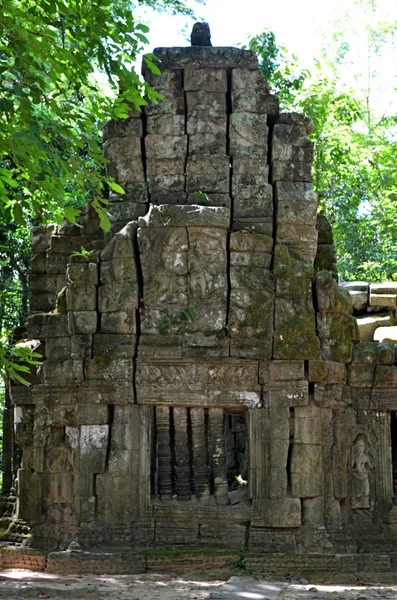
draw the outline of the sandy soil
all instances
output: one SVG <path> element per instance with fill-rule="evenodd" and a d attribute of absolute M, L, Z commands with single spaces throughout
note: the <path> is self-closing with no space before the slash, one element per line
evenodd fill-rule
<path fill-rule="evenodd" d="M 369 586 L 313 585 L 309 583 L 273 582 L 249 578 L 224 575 L 230 580 L 211 579 L 202 575 L 182 576 L 184 577 L 151 574 L 120 576 L 61 576 L 16 570 L 0 571 L 0 600 L 23 600 L 27 598 L 33 598 L 53 600 L 190 600 L 365 600 L 397 600 L 397 586 L 377 585 Z"/>

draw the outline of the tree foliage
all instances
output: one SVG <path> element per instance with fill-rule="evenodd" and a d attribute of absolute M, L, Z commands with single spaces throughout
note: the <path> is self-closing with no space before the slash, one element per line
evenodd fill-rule
<path fill-rule="evenodd" d="M 319 195 L 320 207 L 328 216 L 333 226 L 339 261 L 339 273 L 342 280 L 365 279 L 374 281 L 397 279 L 397 224 L 395 220 L 397 196 L 397 172 L 395 165 L 397 146 L 397 116 L 393 114 L 381 114 L 371 101 L 376 87 L 376 64 L 382 49 L 391 47 L 393 35 L 397 28 L 394 24 L 378 24 L 374 21 L 365 27 L 361 39 L 365 46 L 367 63 L 364 80 L 359 70 L 359 65 L 354 63 L 353 46 L 347 42 L 346 28 L 337 30 L 332 41 L 316 61 L 312 70 L 300 70 L 295 57 L 289 57 L 287 51 L 276 44 L 273 33 L 266 31 L 252 40 L 250 45 L 259 55 L 260 68 L 280 97 L 282 109 L 303 112 L 313 119 L 314 131 L 311 137 L 315 143 L 315 156 L 313 168 L 314 186 Z M 354 88 L 347 85 L 342 69 L 355 73 Z"/>
<path fill-rule="evenodd" d="M 59 221 L 65 217 L 74 223 L 80 207 L 90 201 L 98 213 L 103 228 L 108 230 L 106 187 L 110 186 L 120 193 L 120 186 L 106 177 L 101 142 L 101 126 L 109 119 L 127 118 L 132 106 L 138 108 L 159 98 L 159 93 L 142 81 L 135 68 L 136 55 L 147 41 L 148 27 L 134 19 L 135 4 L 128 0 L 3 0 L 0 15 L 0 326 L 0 375 L 6 370 L 12 375 L 11 364 L 26 359 L 28 350 L 15 349 L 7 345 L 7 332 L 24 320 L 27 310 L 27 278 L 30 229 L 32 224 Z M 138 0 L 140 5 L 144 4 L 156 10 L 193 17 L 193 11 L 183 0 Z M 153 72 L 159 72 L 153 56 L 147 55 L 145 61 Z"/>

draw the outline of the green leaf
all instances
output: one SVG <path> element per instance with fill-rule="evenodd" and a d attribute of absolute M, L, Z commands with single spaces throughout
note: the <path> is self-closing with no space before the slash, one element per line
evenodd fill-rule
<path fill-rule="evenodd" d="M 192 318 L 190 319 L 194 319 L 196 316 L 196 314 L 193 308 L 189 305 L 187 307 L 187 311 L 189 315 Z"/>
<path fill-rule="evenodd" d="M 124 188 L 111 179 L 107 179 L 106 181 L 111 189 L 115 192 L 124 196 L 125 192 Z"/>

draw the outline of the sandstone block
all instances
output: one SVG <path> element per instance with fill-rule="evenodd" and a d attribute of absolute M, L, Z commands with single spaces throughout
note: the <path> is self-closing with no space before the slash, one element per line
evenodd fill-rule
<path fill-rule="evenodd" d="M 317 250 L 317 231 L 314 226 L 306 225 L 295 225 L 288 223 L 279 223 L 277 226 L 277 244 L 281 244 L 287 246 L 291 254 L 300 260 L 309 262 L 313 262 L 315 258 Z"/>
<path fill-rule="evenodd" d="M 150 103 L 145 106 L 145 113 L 149 120 L 154 115 L 171 115 L 176 114 L 181 115 L 185 115 L 185 100 L 183 90 L 174 91 L 170 90 L 162 90 L 161 92 L 162 98 L 156 103 Z"/>
<path fill-rule="evenodd" d="M 277 278 L 276 285 L 276 296 L 283 298 L 288 298 L 305 300 L 310 302 L 312 299 L 312 284 L 311 280 L 303 277 L 292 277 L 287 279 L 283 279 Z"/>
<path fill-rule="evenodd" d="M 141 141 L 140 137 L 127 137 L 110 139 L 104 143 L 104 155 L 109 161 L 107 169 L 110 176 L 120 182 L 144 182 L 144 174 L 141 153 Z"/>
<path fill-rule="evenodd" d="M 343 363 L 328 361 L 309 361 L 308 377 L 308 381 L 312 382 L 341 383 L 345 384 L 347 381 L 347 374 L 346 365 Z"/>
<path fill-rule="evenodd" d="M 151 205 L 148 212 L 144 217 L 140 217 L 138 223 L 141 228 L 151 227 L 162 228 L 165 226 L 176 227 L 181 226 L 202 227 L 215 227 L 224 229 L 228 229 L 230 218 L 230 212 L 227 208 L 219 207 L 207 207 L 194 205 L 184 206 L 162 205 L 159 206 Z"/>
<path fill-rule="evenodd" d="M 71 244 L 71 240 L 69 236 L 61 235 L 52 235 L 50 239 L 50 246 L 49 251 L 56 254 L 65 254 L 69 256 L 72 251 Z"/>
<path fill-rule="evenodd" d="M 46 270 L 47 274 L 65 274 L 68 262 L 69 262 L 69 256 L 66 254 L 55 253 L 47 252 L 46 259 Z"/>
<path fill-rule="evenodd" d="M 393 343 L 381 342 L 383 343 L 369 342 L 361 342 L 355 345 L 353 353 L 353 363 L 372 364 L 394 364 L 395 360 L 395 347 Z"/>
<path fill-rule="evenodd" d="M 278 331 L 276 330 L 275 334 L 273 355 L 274 359 L 288 360 L 292 360 L 298 357 L 301 359 L 316 360 L 321 359 L 320 345 L 320 341 L 317 337 L 314 332 L 306 331 L 302 332 L 294 330 Z"/>
<path fill-rule="evenodd" d="M 155 158 L 179 160 L 184 160 L 187 154 L 187 146 L 188 138 L 186 135 L 178 136 L 172 136 L 153 134 L 148 134 L 145 139 L 146 153 Z"/>
<path fill-rule="evenodd" d="M 225 93 L 200 91 L 190 92 L 186 92 L 186 98 L 187 120 L 190 125 L 187 133 L 208 133 L 212 132 L 214 122 L 226 131 L 226 97 Z"/>
<path fill-rule="evenodd" d="M 230 342 L 230 356 L 233 357 L 258 359 L 265 360 L 270 360 L 272 353 L 272 340 L 263 339 L 261 336 L 257 337 L 249 337 L 251 338 L 233 336 Z"/>
<path fill-rule="evenodd" d="M 95 285 L 81 285 L 70 283 L 66 289 L 66 307 L 68 311 L 95 311 L 97 302 L 97 289 Z"/>
<path fill-rule="evenodd" d="M 282 407 L 292 407 L 308 405 L 309 401 L 308 392 L 308 385 L 306 381 L 295 381 L 289 385 L 284 381 L 274 381 L 269 384 L 267 391 L 269 400 L 269 405 L 271 408 Z"/>
<path fill-rule="evenodd" d="M 275 326 L 276 330 L 286 330 L 290 329 L 302 332 L 306 331 L 310 332 L 314 332 L 316 325 L 315 314 L 313 305 L 307 301 L 299 299 L 280 298 L 276 298 L 275 307 Z"/>
<path fill-rule="evenodd" d="M 273 141 L 272 150 L 272 161 L 276 162 L 279 164 L 284 164 L 289 163 L 294 165 L 295 163 L 302 164 L 308 163 L 309 165 L 313 161 L 314 155 L 314 144 L 308 145 L 306 147 L 294 146 L 287 143 L 282 143 L 278 141 Z"/>
<path fill-rule="evenodd" d="M 235 68 L 232 72 L 232 90 L 260 89 L 269 92 L 268 84 L 264 77 L 262 73 L 256 69 L 251 70 L 245 69 Z"/>
<path fill-rule="evenodd" d="M 312 174 L 311 161 L 303 162 L 276 159 L 273 163 L 273 169 L 272 176 L 274 182 L 282 181 L 293 182 L 303 182 L 312 183 Z"/>
<path fill-rule="evenodd" d="M 314 399 L 315 404 L 323 408 L 338 409 L 345 408 L 351 404 L 351 397 L 349 393 L 349 388 L 340 384 L 335 384 L 321 383 L 319 384 L 315 384 Z"/>
<path fill-rule="evenodd" d="M 271 337 L 273 330 L 273 315 L 274 305 L 273 294 L 263 290 L 252 290 L 241 288 L 231 289 L 230 305 L 229 330 L 232 336 L 245 336 L 250 337 L 258 335 L 262 335 L 265 337 Z"/>
<path fill-rule="evenodd" d="M 129 311 L 124 311 L 106 312 L 101 315 L 101 333 L 120 334 L 136 334 L 136 310 L 131 310 Z"/>
<path fill-rule="evenodd" d="M 397 388 L 397 366 L 393 365 L 376 365 L 375 374 L 374 387 Z"/>
<path fill-rule="evenodd" d="M 301 511 L 300 500 L 296 498 L 286 498 L 282 499 L 265 501 L 267 506 L 265 520 L 267 526 L 278 528 L 291 528 L 300 527 L 301 523 Z"/>
<path fill-rule="evenodd" d="M 311 134 L 313 130 L 313 122 L 309 117 L 304 114 L 295 112 L 285 112 L 280 115 L 276 121 L 277 124 L 290 125 L 300 126 L 304 127 L 307 135 Z"/>
<path fill-rule="evenodd" d="M 107 312 L 122 311 L 130 311 L 138 307 L 138 299 L 137 284 L 132 282 L 124 283 L 118 283 L 103 284 L 98 291 L 98 305 L 99 311 L 103 313 Z"/>
<path fill-rule="evenodd" d="M 82 360 L 46 360 L 39 366 L 45 383 L 48 383 L 70 381 L 76 383 L 83 381 L 84 378 L 83 373 L 83 364 Z"/>
<path fill-rule="evenodd" d="M 374 334 L 377 329 L 381 327 L 389 327 L 394 326 L 394 317 L 392 313 L 379 313 L 374 315 L 363 317 L 357 317 L 357 324 L 359 332 L 360 340 L 362 342 L 372 342 Z"/>
<path fill-rule="evenodd" d="M 31 256 L 31 267 L 30 272 L 33 274 L 42 274 L 46 272 L 46 256 L 45 252 L 40 252 L 42 253 L 38 253 Z"/>
<path fill-rule="evenodd" d="M 272 361 L 269 365 L 269 376 L 271 381 L 298 381 L 304 379 L 304 360 L 292 360 L 290 361 Z M 261 374 L 261 368 L 260 371 Z"/>
<path fill-rule="evenodd" d="M 315 225 L 316 223 L 318 198 L 316 193 L 312 191 L 312 186 L 306 183 L 290 182 L 277 182 L 275 188 L 277 207 L 277 219 L 278 223 L 286 223 L 306 225 Z"/>
<path fill-rule="evenodd" d="M 232 156 L 245 157 L 251 156 L 254 157 L 265 158 L 267 154 L 267 145 L 268 131 L 266 115 L 262 115 L 250 113 L 234 112 L 230 118 L 230 152 Z"/>
<path fill-rule="evenodd" d="M 346 290 L 337 285 L 331 273 L 327 272 L 317 272 L 315 280 L 317 304 L 319 311 L 346 314 L 352 314 L 352 309 L 350 295 Z"/>
<path fill-rule="evenodd" d="M 226 136 L 224 130 L 208 133 L 198 133 L 193 135 L 189 135 L 189 156 L 212 155 L 226 155 Z M 212 205 L 216 204 L 211 200 L 215 194 L 211 194 L 210 204 Z"/>
<path fill-rule="evenodd" d="M 160 63 L 159 67 L 161 70 L 161 74 L 156 74 L 152 73 L 144 60 L 142 63 L 142 74 L 147 82 L 158 90 L 161 90 L 162 95 L 166 91 L 177 94 L 182 92 L 182 70 L 168 70 Z"/>
<path fill-rule="evenodd" d="M 65 314 L 55 313 L 38 313 L 28 317 L 27 322 L 27 328 L 29 339 L 44 339 L 50 337 L 61 337 L 67 335 L 68 331 L 68 326 L 67 317 Z"/>
<path fill-rule="evenodd" d="M 143 202 L 139 201 L 138 202 L 125 200 L 121 201 L 118 198 L 116 202 L 110 201 L 108 208 L 109 217 L 112 223 L 117 223 L 122 221 L 126 222 L 135 220 L 146 213 L 146 204 L 148 200 L 147 195 L 147 191 L 145 188 L 144 192 L 145 196 Z"/>
<path fill-rule="evenodd" d="M 184 89 L 186 92 L 191 91 L 221 92 L 227 92 L 227 73 L 225 69 L 215 69 L 203 68 L 199 69 L 189 68 L 184 69 Z"/>
<path fill-rule="evenodd" d="M 68 325 L 68 329 L 71 334 L 91 334 L 96 332 L 97 326 L 98 316 L 97 312 L 91 311 L 80 311 L 76 312 L 67 312 Z"/>
<path fill-rule="evenodd" d="M 228 194 L 229 190 L 230 164 L 227 156 L 223 157 L 214 155 L 209 159 L 199 156 L 188 158 L 186 168 L 187 177 L 186 181 L 187 191 L 193 193 L 199 191 L 210 194 L 213 193 L 223 193 Z"/>
<path fill-rule="evenodd" d="M 136 336 L 132 334 L 110 334 L 98 333 L 94 335 L 93 342 L 93 353 L 95 359 L 97 357 L 102 358 L 131 358 L 135 355 Z"/>
<path fill-rule="evenodd" d="M 102 133 L 103 135 L 103 142 L 105 142 L 109 139 L 126 137 L 124 138 L 137 137 L 142 137 L 143 128 L 142 127 L 142 121 L 140 117 L 136 117 L 124 119 L 110 120 L 104 125 Z"/>
<path fill-rule="evenodd" d="M 106 284 L 114 282 L 121 283 L 126 283 L 128 282 L 135 283 L 137 279 L 135 263 L 130 259 L 123 259 L 120 258 L 109 261 L 103 261 L 101 264 L 101 283 Z"/>
<path fill-rule="evenodd" d="M 260 89 L 240 89 L 232 92 L 232 109 L 234 113 L 241 113 L 266 114 L 271 105 L 268 105 L 269 97 L 269 93 L 266 88 Z"/>
<path fill-rule="evenodd" d="M 114 235 L 101 252 L 101 261 L 107 261 L 118 258 L 122 258 L 134 260 L 135 256 L 134 253 L 133 243 L 136 233 L 136 223 L 129 223 Z"/>
<path fill-rule="evenodd" d="M 160 48 L 155 48 L 154 53 L 159 60 L 161 69 L 184 69 L 185 67 L 192 68 L 222 68 L 257 69 L 257 58 L 254 52 L 249 50 L 242 50 L 238 48 L 226 47 L 193 46 L 189 47 Z"/>
<path fill-rule="evenodd" d="M 373 307 L 383 306 L 388 307 L 392 307 L 396 306 L 397 298 L 397 294 L 378 294 L 370 292 L 369 304 Z"/>
<path fill-rule="evenodd" d="M 233 219 L 232 227 L 233 231 L 254 231 L 258 233 L 264 234 L 270 237 L 273 235 L 273 217 L 268 216 L 268 217 L 258 216 L 260 217 L 241 217 Z"/>
<path fill-rule="evenodd" d="M 50 245 L 50 238 L 55 232 L 56 225 L 46 225 L 42 226 L 36 226 L 32 228 L 32 255 L 45 252 L 49 249 Z"/>
<path fill-rule="evenodd" d="M 372 387 L 374 379 L 375 366 L 370 364 L 351 364 L 348 368 L 348 382 L 350 386 L 355 387 Z"/>
<path fill-rule="evenodd" d="M 329 221 L 325 215 L 319 212 L 317 216 L 316 226 L 318 233 L 318 244 L 332 245 L 334 243 L 332 227 Z"/>
<path fill-rule="evenodd" d="M 98 284 L 98 268 L 97 264 L 93 263 L 71 263 L 67 265 L 66 278 L 67 282 L 73 283 L 77 285 L 88 286 L 92 285 L 94 286 Z"/>
<path fill-rule="evenodd" d="M 87 379 L 97 379 L 125 381 L 132 381 L 133 373 L 133 362 L 131 358 L 119 358 L 97 357 L 90 360 L 86 360 L 85 365 L 86 375 Z"/>
<path fill-rule="evenodd" d="M 271 259 L 271 255 L 261 255 L 267 259 L 264 262 L 264 268 L 256 268 L 248 266 L 230 266 L 230 281 L 232 288 L 265 289 L 270 291 L 274 291 L 274 281 L 271 277 L 270 273 Z M 252 255 L 248 254 L 248 258 L 254 258 Z"/>
<path fill-rule="evenodd" d="M 158 114 L 156 115 L 151 115 L 147 120 L 147 133 L 164 136 L 183 136 L 185 133 L 185 118 L 183 114 Z"/>
<path fill-rule="evenodd" d="M 274 251 L 274 274 L 279 278 L 285 279 L 293 277 L 301 277 L 311 279 L 313 274 L 313 266 L 311 262 L 300 260 L 291 254 L 288 248 L 284 245 L 276 244 Z"/>

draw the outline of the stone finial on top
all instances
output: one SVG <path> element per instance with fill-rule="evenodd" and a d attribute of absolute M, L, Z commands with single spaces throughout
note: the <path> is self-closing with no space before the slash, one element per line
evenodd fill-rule
<path fill-rule="evenodd" d="M 211 39 L 211 34 L 209 24 L 204 22 L 198 22 L 193 25 L 191 36 L 191 46 L 212 46 Z"/>

